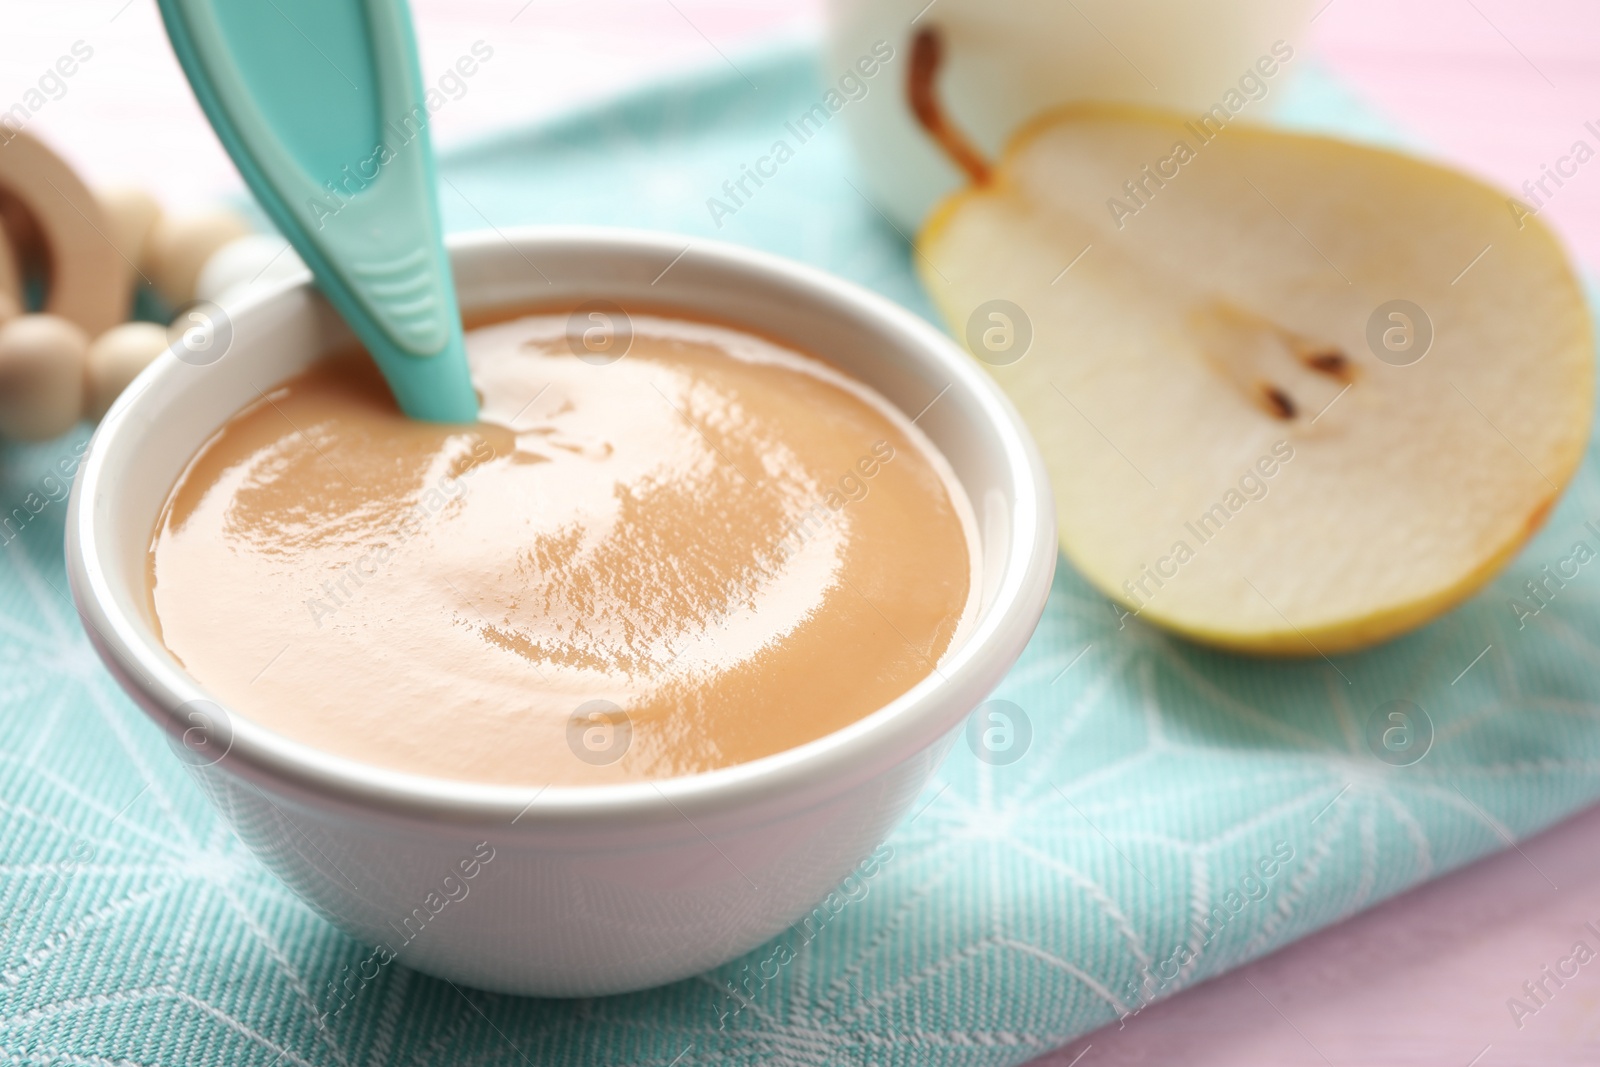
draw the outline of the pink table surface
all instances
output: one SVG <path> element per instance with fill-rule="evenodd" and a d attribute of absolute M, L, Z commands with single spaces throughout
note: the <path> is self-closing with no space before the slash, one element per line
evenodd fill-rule
<path fill-rule="evenodd" d="M 1582 814 L 1521 846 L 1430 884 L 1239 971 L 1174 997 L 1115 1028 L 1091 1034 L 1036 1062 L 1042 1067 L 1184 1063 L 1191 1067 L 1331 1065 L 1486 1067 L 1600 1064 L 1600 959 L 1578 971 L 1518 1024 L 1507 1004 L 1559 963 L 1580 938 L 1600 949 L 1586 922 L 1600 926 L 1600 809 Z M 1435 154 L 1513 190 L 1540 176 L 1582 138 L 1598 149 L 1600 121 L 1600 3 L 1493 0 L 1330 0 L 1312 24 L 1311 51 Z M 493 129 L 523 124 L 676 70 L 699 66 L 773 37 L 815 34 L 822 12 L 815 0 L 415 0 L 425 71 L 441 71 L 478 39 L 496 49 L 465 95 L 435 116 L 436 137 L 445 146 Z M 10 0 L 0 41 L 0 108 L 15 100 L 77 40 L 96 54 L 30 124 L 96 181 L 144 183 L 174 207 L 238 193 L 238 177 L 208 131 L 169 52 L 151 0 Z M 1600 159 L 1567 177 L 1542 210 L 1586 265 L 1600 265 Z"/>

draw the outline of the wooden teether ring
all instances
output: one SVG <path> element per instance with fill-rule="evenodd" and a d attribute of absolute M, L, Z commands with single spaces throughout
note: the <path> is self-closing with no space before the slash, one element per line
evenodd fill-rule
<path fill-rule="evenodd" d="M 4 140 L 0 142 L 0 194 L 20 206 L 35 224 L 47 259 L 48 285 L 44 310 L 75 323 L 92 337 L 124 320 L 127 310 L 126 267 L 109 239 L 109 225 L 100 203 L 66 163 L 40 141 L 23 131 L 3 130 Z"/>
<path fill-rule="evenodd" d="M 25 306 L 17 257 L 3 229 L 0 229 L 0 325 L 9 318 L 21 313 Z"/>

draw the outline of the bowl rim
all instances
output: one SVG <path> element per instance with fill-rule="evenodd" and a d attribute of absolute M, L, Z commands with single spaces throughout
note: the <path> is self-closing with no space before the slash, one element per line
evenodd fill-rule
<path fill-rule="evenodd" d="M 231 737 L 223 756 L 211 765 L 287 794 L 413 820 L 528 829 L 608 822 L 689 821 L 690 813 L 754 812 L 774 802 L 791 809 L 798 793 L 832 797 L 933 745 L 985 698 L 1020 654 L 1043 612 L 1056 562 L 1055 514 L 1042 456 L 1015 408 L 975 360 L 919 315 L 853 282 L 773 253 L 694 236 L 693 250 L 817 303 L 841 305 L 897 333 L 977 404 L 1000 448 L 1014 501 L 1008 526 L 1010 550 L 994 595 L 963 644 L 910 690 L 851 724 L 796 747 L 733 766 L 678 777 L 593 786 L 488 785 L 393 770 L 316 749 L 236 714 L 228 714 Z M 67 518 L 66 559 L 72 595 L 91 642 L 120 683 L 171 738 L 189 727 L 177 714 L 191 700 L 216 701 L 179 666 L 145 622 L 120 610 L 100 552 L 136 533 L 97 524 L 93 504 L 107 479 L 106 460 L 125 438 L 160 420 L 164 381 L 187 370 L 169 350 L 152 363 L 112 406 L 96 430 L 73 485 Z M 576 243 L 620 253 L 653 252 L 673 259 L 692 238 L 663 231 L 565 225 L 504 228 L 453 234 L 445 241 L 453 262 L 492 254 L 504 244 L 519 254 Z M 236 324 L 274 303 L 314 290 L 309 272 L 251 292 L 228 309 Z"/>

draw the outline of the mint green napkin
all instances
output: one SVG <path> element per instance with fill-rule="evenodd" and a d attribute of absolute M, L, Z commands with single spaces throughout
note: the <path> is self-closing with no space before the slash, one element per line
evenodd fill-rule
<path fill-rule="evenodd" d="M 531 1001 L 466 991 L 391 965 L 344 1007 L 330 985 L 370 953 L 317 918 L 262 869 L 217 820 L 158 735 L 97 664 L 67 600 L 61 553 L 64 482 L 49 470 L 77 440 L 0 452 L 0 541 L 0 1054 L 24 1062 L 257 1065 L 418 1065 L 1016 1064 L 1535 831 L 1600 796 L 1600 569 L 1583 567 L 1521 619 L 1511 604 L 1531 576 L 1600 538 L 1600 480 L 1590 462 L 1548 526 L 1505 577 L 1444 620 L 1374 651 L 1328 662 L 1266 663 L 1207 652 L 1115 615 L 1065 564 L 1034 642 L 869 873 L 830 899 L 826 922 L 791 931 L 737 963 L 658 991 L 586 1001 Z M 739 62 L 749 80 L 724 69 L 456 154 L 444 167 L 446 220 L 456 229 L 572 220 L 657 227 L 762 246 L 839 272 L 928 314 L 902 239 L 857 192 L 838 121 L 829 122 L 729 216 L 706 205 L 825 92 L 807 54 Z M 1395 135 L 1313 68 L 1301 70 L 1283 120 L 1394 140 Z"/>

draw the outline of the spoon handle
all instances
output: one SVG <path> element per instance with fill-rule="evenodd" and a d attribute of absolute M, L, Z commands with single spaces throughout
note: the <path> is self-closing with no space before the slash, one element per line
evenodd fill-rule
<path fill-rule="evenodd" d="M 470 422 L 477 418 L 477 398 L 470 381 L 450 266 L 443 249 L 427 108 L 407 4 L 399 0 L 158 0 L 170 39 L 201 105 L 251 190 L 315 275 L 319 286 L 374 357 L 406 415 L 427 421 Z"/>

